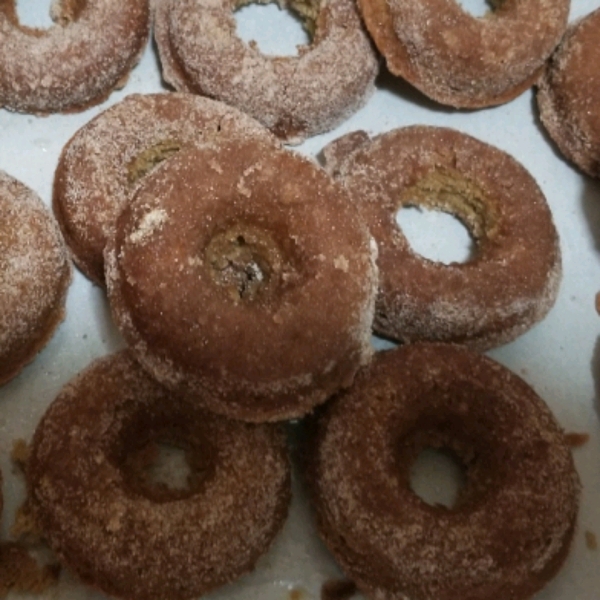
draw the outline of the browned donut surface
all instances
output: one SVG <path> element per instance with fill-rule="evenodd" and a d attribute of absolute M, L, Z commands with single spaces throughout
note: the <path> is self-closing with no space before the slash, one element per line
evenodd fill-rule
<path fill-rule="evenodd" d="M 338 396 L 318 418 L 312 446 L 307 446 L 308 464 L 307 474 L 321 535 L 348 576 L 371 598 L 429 600 L 489 600 L 503 598 L 526 600 L 558 572 L 568 552 L 577 517 L 580 484 L 565 436 L 547 406 L 523 380 L 493 361 L 459 346 L 440 344 L 414 344 L 376 355 L 370 367 L 359 374 L 353 387 Z M 427 504 L 410 489 L 410 470 L 419 453 L 428 447 L 451 451 L 465 467 L 465 482 L 453 507 Z"/>
<path fill-rule="evenodd" d="M 1 0 L 0 5 L 0 106 L 20 112 L 46 113 L 79 110 L 102 101 L 117 87 L 122 86 L 131 69 L 137 62 L 149 36 L 149 0 L 58 0 L 52 3 L 51 15 L 56 24 L 48 29 L 34 29 L 20 25 L 15 8 L 15 0 Z"/>
<path fill-rule="evenodd" d="M 600 46 L 600 8 L 586 17 L 571 25 L 549 63 L 544 76 L 540 82 L 537 97 L 542 123 L 563 154 L 583 171 L 593 177 L 600 178 Z"/>
<path fill-rule="evenodd" d="M 47 411 L 36 430 L 27 467 L 28 501 L 48 543 L 61 559 L 85 581 L 108 594 L 131 600 L 184 599 L 196 597 L 249 571 L 267 549 L 285 520 L 290 496 L 290 472 L 283 431 L 274 425 L 249 425 L 217 417 L 168 392 L 150 379 L 126 352 L 98 360 L 65 387 Z M 135 462 L 151 444 L 163 442 L 178 446 L 187 452 L 190 475 L 186 489 L 163 488 L 145 480 Z"/>
<path fill-rule="evenodd" d="M 367 27 L 377 46 L 386 59 L 389 70 L 394 74 L 403 77 L 427 96 L 441 103 L 460 108 L 478 108 L 507 102 L 521 93 L 535 82 L 544 63 L 559 41 L 566 27 L 570 0 L 511 0 L 489 3 L 496 7 L 483 17 L 476 17 L 470 14 L 455 0 L 359 0 L 359 5 Z"/>
<path fill-rule="evenodd" d="M 116 234 L 107 247 L 106 282 L 115 322 L 145 368 L 166 385 L 198 395 L 198 401 L 218 413 L 251 421 L 276 420 L 301 416 L 343 386 L 350 384 L 357 369 L 371 358 L 370 331 L 376 285 L 375 248 L 361 219 L 344 190 L 314 163 L 291 152 L 250 140 L 188 150 L 172 158 L 164 168 L 148 175 L 117 221 Z"/>
<path fill-rule="evenodd" d="M 35 193 L 17 180 L 0 171 L 0 384 L 16 376 L 47 342 L 63 318 L 66 294 L 71 278 L 71 269 L 66 249 L 58 228 L 52 216 Z"/>
<path fill-rule="evenodd" d="M 376 333 L 405 342 L 420 340 L 458 342 L 483 350 L 512 340 L 543 318 L 554 304 L 561 276 L 561 259 L 557 233 L 545 198 L 531 175 L 514 159 L 502 151 L 460 132 L 445 128 L 414 126 L 388 132 L 369 140 L 365 133 L 356 132 L 334 142 L 324 150 L 328 168 L 350 191 L 378 245 L 380 278 L 374 325 Z M 466 262 L 446 264 L 426 259 L 413 251 L 395 219 L 400 207 L 412 205 L 444 211 L 456 216 L 469 231 L 476 245 L 472 258 Z"/>
<path fill-rule="evenodd" d="M 155 33 L 165 79 L 178 90 L 197 93 L 218 99 L 235 106 L 251 115 L 288 143 L 300 143 L 305 138 L 333 128 L 361 107 L 374 89 L 373 83 L 378 70 L 378 61 L 359 17 L 353 0 L 315 0 L 286 2 L 303 20 L 312 38 L 311 44 L 300 48 L 297 56 L 272 56 L 261 53 L 257 46 L 244 43 L 236 34 L 236 26 L 233 11 L 247 2 L 234 0 L 161 0 L 157 3 Z"/>
<path fill-rule="evenodd" d="M 272 137 L 262 126 L 244 114 L 224 104 L 189 94 L 172 93 L 166 94 L 132 95 L 103 112 L 76 132 L 62 151 L 56 171 L 53 192 L 53 209 L 78 267 L 94 282 L 103 285 L 104 281 L 103 251 L 117 216 L 132 194 L 140 180 L 158 165 L 183 148 L 195 144 L 212 143 L 223 139 L 260 138 L 266 145 Z"/>

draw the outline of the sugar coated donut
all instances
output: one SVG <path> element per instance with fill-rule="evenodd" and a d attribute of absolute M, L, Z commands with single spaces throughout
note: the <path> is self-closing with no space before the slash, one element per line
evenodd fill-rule
<path fill-rule="evenodd" d="M 103 101 L 113 89 L 122 85 L 129 72 L 137 62 L 149 35 L 149 0 L 57 0 L 52 3 L 51 15 L 55 24 L 48 29 L 36 29 L 21 25 L 16 13 L 15 0 L 0 0 L 0 106 L 19 112 L 47 113 L 79 110 Z"/>
<path fill-rule="evenodd" d="M 254 139 L 189 150 L 171 158 L 165 168 L 148 175 L 117 221 L 116 233 L 105 252 L 107 290 L 115 322 L 143 366 L 164 385 L 198 396 L 197 400 L 214 412 L 251 421 L 276 420 L 301 416 L 343 386 L 350 384 L 357 369 L 371 358 L 370 331 L 376 286 L 375 248 L 361 219 L 344 191 L 314 163 L 291 152 L 265 145 Z"/>
<path fill-rule="evenodd" d="M 593 177 L 600 178 L 600 70 L 598 66 L 600 62 L 600 8 L 586 17 L 570 26 L 559 47 L 554 54 L 539 85 L 537 99 L 542 123 L 563 154 L 583 171 Z"/>
<path fill-rule="evenodd" d="M 546 60 L 558 43 L 566 27 L 570 4 L 569 0 L 508 0 L 490 3 L 493 7 L 491 12 L 479 18 L 470 14 L 455 0 L 358 0 L 365 23 L 378 48 L 386 59 L 390 72 L 404 78 L 426 95 L 440 103 L 460 108 L 478 108 L 507 102 L 523 92 L 535 82 Z"/>
<path fill-rule="evenodd" d="M 475 349 L 484 350 L 512 340 L 543 318 L 554 304 L 561 279 L 561 258 L 558 237 L 546 200 L 531 175 L 509 155 L 468 135 L 446 128 L 415 126 L 384 133 L 370 140 L 365 133 L 356 132 L 335 142 L 324 150 L 328 168 L 350 191 L 379 247 L 378 263 L 380 278 L 374 325 L 375 332 L 405 342 L 423 340 L 465 343 Z M 468 262 L 446 264 L 426 259 L 414 252 L 396 222 L 396 213 L 402 206 L 421 206 L 454 214 L 465 226 L 476 244 L 474 255 Z"/>
<path fill-rule="evenodd" d="M 307 474 L 320 534 L 346 573 L 369 598 L 429 600 L 489 600 L 495 598 L 528 599 L 557 573 L 567 555 L 577 519 L 580 484 L 564 434 L 547 406 L 525 382 L 494 361 L 456 345 L 420 343 L 377 354 L 369 368 L 359 373 L 353 386 L 327 405 L 314 428 L 312 446 L 307 446 Z M 453 453 L 465 469 L 465 482 L 453 507 L 427 504 L 411 488 L 411 467 L 421 451 L 430 447 Z"/>
<path fill-rule="evenodd" d="M 252 568 L 271 543 L 285 519 L 291 494 L 290 471 L 283 430 L 274 425 L 253 425 L 227 420 L 201 410 L 198 406 L 168 392 L 149 378 L 126 352 L 98 360 L 65 387 L 47 411 L 34 433 L 27 469 L 28 504 L 46 539 L 57 556 L 86 582 L 111 595 L 130 600 L 183 599 L 194 598 L 235 579 Z M 186 451 L 190 473 L 187 487 L 179 488 L 157 483 L 143 474 L 143 455 L 153 444 L 168 443 Z"/>
<path fill-rule="evenodd" d="M 155 34 L 165 80 L 179 90 L 203 94 L 236 106 L 251 115 L 288 143 L 300 143 L 305 138 L 333 128 L 362 106 L 375 87 L 373 83 L 378 70 L 378 62 L 352 0 L 317 0 L 284 2 L 300 15 L 312 37 L 310 45 L 301 47 L 297 56 L 273 56 L 262 54 L 256 45 L 244 43 L 237 35 L 233 11 L 246 3 L 235 0 L 161 0 L 156 7 Z"/>
<path fill-rule="evenodd" d="M 0 170 L 0 385 L 17 375 L 48 341 L 64 317 L 66 293 L 71 279 L 71 269 L 66 248 L 54 219 L 37 195 L 20 182 Z"/>
<path fill-rule="evenodd" d="M 267 143 L 276 141 L 265 129 L 248 116 L 224 104 L 188 94 L 171 93 L 167 94 L 132 95 L 103 112 L 76 132 L 61 153 L 55 176 L 53 194 L 53 209 L 78 267 L 95 283 L 104 285 L 104 268 L 103 251 L 117 216 L 140 180 L 158 165 L 183 148 L 192 144 L 212 143 L 217 140 L 256 137 Z"/>

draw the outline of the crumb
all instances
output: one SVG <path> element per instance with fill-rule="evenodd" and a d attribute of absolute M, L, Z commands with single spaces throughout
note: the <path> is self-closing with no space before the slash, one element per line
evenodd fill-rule
<path fill-rule="evenodd" d="M 586 444 L 589 440 L 589 434 L 586 433 L 570 432 L 565 434 L 566 443 L 573 448 L 577 448 L 582 446 Z"/>
<path fill-rule="evenodd" d="M 0 544 L 0 597 L 4 597 L 11 591 L 40 594 L 56 583 L 60 572 L 60 565 L 52 564 L 40 566 L 23 545 L 13 542 L 5 542 Z"/>
<path fill-rule="evenodd" d="M 24 439 L 21 438 L 14 440 L 12 449 L 11 454 L 11 459 L 16 466 L 24 473 L 26 466 L 30 453 L 30 449 L 28 445 Z"/>
<path fill-rule="evenodd" d="M 17 510 L 14 522 L 10 530 L 11 536 L 22 541 L 24 541 L 30 544 L 38 544 L 40 541 L 42 536 L 41 531 L 30 510 L 26 500 Z"/>
<path fill-rule="evenodd" d="M 592 532 L 586 529 L 585 534 L 585 539 L 587 548 L 591 550 L 596 550 L 598 546 L 597 541 L 596 535 Z"/>
<path fill-rule="evenodd" d="M 595 308 L 597 313 L 600 314 L 600 292 L 597 292 L 595 296 Z"/>
<path fill-rule="evenodd" d="M 347 600 L 357 593 L 356 585 L 352 581 L 343 579 L 341 580 L 329 580 L 322 585 L 321 592 L 321 600 Z"/>
<path fill-rule="evenodd" d="M 294 588 L 289 591 L 288 600 L 304 600 L 302 599 L 306 597 L 305 591 L 300 588 Z"/>

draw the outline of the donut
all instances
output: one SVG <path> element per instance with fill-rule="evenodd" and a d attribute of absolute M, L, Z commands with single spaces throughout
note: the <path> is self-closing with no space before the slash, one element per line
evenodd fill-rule
<path fill-rule="evenodd" d="M 38 196 L 23 184 L 0 170 L 0 384 L 5 383 L 17 375 L 37 354 L 47 343 L 64 317 L 66 295 L 71 279 L 71 269 L 67 251 L 55 221 Z"/>
<path fill-rule="evenodd" d="M 285 3 L 298 13 L 312 39 L 310 45 L 300 47 L 297 56 L 274 56 L 262 54 L 255 44 L 246 44 L 236 34 L 236 24 L 233 12 L 244 3 L 230 0 L 161 0 L 156 7 L 154 33 L 160 57 L 164 79 L 176 89 L 212 97 L 237 107 L 254 117 L 288 144 L 296 144 L 311 136 L 332 129 L 360 108 L 374 89 L 374 80 L 378 71 L 378 60 L 361 22 L 353 0 L 337 0 Z"/>
<path fill-rule="evenodd" d="M 242 113 L 221 103 L 188 94 L 171 93 L 167 94 L 131 95 L 104 111 L 77 131 L 62 150 L 54 178 L 53 209 L 76 264 L 86 276 L 99 285 L 104 286 L 104 266 L 103 253 L 106 242 L 117 216 L 144 175 L 185 146 L 205 143 L 224 138 L 231 139 L 251 136 L 263 139 L 267 143 L 271 136 L 263 127 Z"/>
<path fill-rule="evenodd" d="M 380 335 L 404 342 L 423 340 L 461 343 L 482 351 L 513 340 L 543 318 L 554 304 L 561 279 L 561 257 L 558 237 L 546 199 L 531 175 L 514 159 L 500 150 L 458 131 L 438 127 L 414 126 L 394 130 L 369 139 L 364 132 L 355 132 L 334 142 L 323 151 L 328 169 L 350 191 L 379 247 L 378 264 L 380 273 L 379 290 L 375 308 L 374 330 Z M 467 262 L 446 264 L 426 259 L 412 250 L 396 221 L 396 212 L 404 206 L 419 206 L 451 213 L 464 224 L 476 244 L 474 254 Z"/>
<path fill-rule="evenodd" d="M 527 600 L 558 572 L 568 553 L 577 518 L 580 484 L 563 431 L 547 406 L 524 381 L 494 361 L 455 344 L 419 343 L 376 354 L 369 368 L 360 372 L 352 388 L 340 394 L 311 425 L 310 443 L 305 450 L 305 472 L 315 510 L 320 535 L 344 571 L 369 598 L 436 600 L 510 598 L 514 600 Z M 452 453 L 465 470 L 465 481 L 453 506 L 427 503 L 411 489 L 410 470 L 419 453 L 428 448 Z"/>
<path fill-rule="evenodd" d="M 29 28 L 19 23 L 14 0 L 1 0 L 0 5 L 0 106 L 14 111 L 39 114 L 80 110 L 103 101 L 115 88 L 122 87 L 130 71 L 138 61 L 149 36 L 149 0 L 57 0 L 52 3 L 51 16 L 55 24 L 48 29 Z"/>
<path fill-rule="evenodd" d="M 367 363 L 372 354 L 370 332 L 377 278 L 374 244 L 345 191 L 314 163 L 296 154 L 250 139 L 187 150 L 171 158 L 166 167 L 147 176 L 118 218 L 114 236 L 110 238 L 105 255 L 107 292 L 115 323 L 143 367 L 165 386 L 195 398 L 208 409 L 228 417 L 257 422 L 295 418 L 303 415 L 340 388 L 350 384 L 358 368 Z"/>
<path fill-rule="evenodd" d="M 127 351 L 97 360 L 63 388 L 36 428 L 26 474 L 29 505 L 48 543 L 59 559 L 86 583 L 109 595 L 130 600 L 193 599 L 250 571 L 270 545 L 285 520 L 291 494 L 290 471 L 283 430 L 275 425 L 255 425 L 227 420 L 203 411 L 199 406 L 163 389 L 141 370 Z M 186 488 L 170 487 L 147 478 L 138 459 L 153 444 L 170 444 L 185 451 L 190 472 Z"/>
<path fill-rule="evenodd" d="M 598 41 L 600 34 L 600 8 L 570 26 L 561 43 L 549 62 L 543 77 L 540 81 L 537 93 L 537 102 L 542 123 L 552 139 L 564 155 L 584 172 L 592 177 L 600 178 L 600 73 L 598 67 L 600 60 L 600 48 Z"/>
<path fill-rule="evenodd" d="M 469 14 L 456 0 L 357 0 L 367 28 L 379 50 L 385 58 L 390 72 L 401 77 L 430 98 L 442 104 L 460 108 L 479 108 L 508 102 L 523 92 L 535 83 L 546 60 L 558 43 L 566 28 L 570 4 L 569 0 L 511 0 L 490 3 L 493 9 L 481 18 Z"/>

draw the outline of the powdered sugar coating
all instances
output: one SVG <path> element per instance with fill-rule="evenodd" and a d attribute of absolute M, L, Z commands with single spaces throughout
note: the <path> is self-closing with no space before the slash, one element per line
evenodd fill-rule
<path fill-rule="evenodd" d="M 355 133 L 334 142 L 324 151 L 329 169 L 350 191 L 379 247 L 380 282 L 374 324 L 375 332 L 405 342 L 420 340 L 459 342 L 483 350 L 508 342 L 524 332 L 544 317 L 555 302 L 562 274 L 559 241 L 550 210 L 543 194 L 532 177 L 519 163 L 502 151 L 460 132 L 444 128 L 414 126 L 388 132 L 370 140 L 366 134 Z M 467 262 L 446 264 L 429 260 L 414 252 L 396 222 L 396 211 L 407 205 L 426 206 L 453 214 L 463 222 L 476 243 L 475 255 Z"/>
<path fill-rule="evenodd" d="M 71 276 L 71 270 L 65 247 L 56 223 L 37 195 L 20 182 L 0 170 L 0 383 L 4 383 L 16 375 L 37 353 L 45 345 L 64 316 L 64 303 Z"/>
<path fill-rule="evenodd" d="M 27 466 L 28 503 L 48 542 L 57 555 L 87 583 L 117 597 L 135 600 L 195 598 L 248 572 L 270 545 L 285 520 L 291 494 L 290 473 L 284 430 L 272 425 L 249 425 L 208 414 L 195 405 L 166 391 L 144 373 L 127 351 L 98 360 L 68 384 L 45 413 L 35 433 Z M 145 443 L 167 442 L 187 448 L 198 463 L 200 478 L 191 489 L 169 497 L 137 486 L 136 474 L 125 467 L 132 453 L 143 448 Z"/>
<path fill-rule="evenodd" d="M 519 600 L 529 598 L 557 573 L 566 557 L 575 526 L 578 509 L 580 485 L 566 437 L 547 406 L 526 383 L 499 364 L 459 346 L 420 343 L 377 354 L 370 367 L 359 374 L 353 387 L 336 398 L 317 419 L 314 434 L 306 448 L 308 464 L 307 475 L 322 537 L 348 575 L 369 598 L 437 600 L 509 598 Z M 410 473 L 413 462 L 424 448 L 450 449 L 464 465 L 467 479 L 453 508 L 427 504 L 410 489 Z"/>
<path fill-rule="evenodd" d="M 81 2 L 64 0 L 53 4 L 52 17 L 56 24 L 46 30 L 33 29 L 20 26 L 15 9 L 14 0 L 5 0 L 0 5 L 0 106 L 19 112 L 46 113 L 79 110 L 103 100 L 122 83 L 139 58 L 149 35 L 149 0 L 88 0 Z"/>
<path fill-rule="evenodd" d="M 316 27 L 311 45 L 300 48 L 297 57 L 263 55 L 256 46 L 245 44 L 237 35 L 233 12 L 238 4 L 231 0 L 159 0 L 156 9 L 155 34 L 165 80 L 179 90 L 197 93 L 222 100 L 247 112 L 288 143 L 295 144 L 310 136 L 332 129 L 361 107 L 374 89 L 374 80 L 378 70 L 378 62 L 352 0 L 330 0 L 299 5 Z"/>

